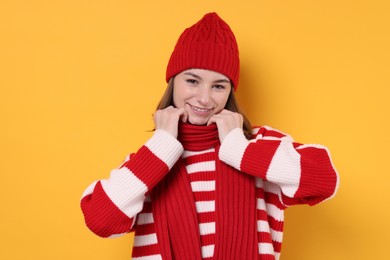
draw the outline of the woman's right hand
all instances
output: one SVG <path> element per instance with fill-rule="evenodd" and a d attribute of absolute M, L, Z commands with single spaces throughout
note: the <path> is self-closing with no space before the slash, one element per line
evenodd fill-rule
<path fill-rule="evenodd" d="M 161 129 L 166 131 L 176 138 L 177 138 L 178 134 L 178 123 L 180 119 L 183 123 L 187 122 L 187 120 L 188 116 L 184 108 L 176 108 L 172 106 L 170 106 L 166 108 L 161 110 L 157 110 L 154 114 L 154 119 L 155 129 Z"/>

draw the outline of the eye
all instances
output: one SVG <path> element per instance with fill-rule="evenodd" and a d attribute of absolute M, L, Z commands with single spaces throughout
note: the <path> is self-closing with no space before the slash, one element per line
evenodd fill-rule
<path fill-rule="evenodd" d="M 226 88 L 224 85 L 213 85 L 213 88 L 220 90 L 222 90 Z"/>
<path fill-rule="evenodd" d="M 186 82 L 192 84 L 197 84 L 197 80 L 193 79 L 187 79 Z"/>

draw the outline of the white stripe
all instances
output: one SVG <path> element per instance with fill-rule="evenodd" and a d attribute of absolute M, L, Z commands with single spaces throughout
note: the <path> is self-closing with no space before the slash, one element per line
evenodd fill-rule
<path fill-rule="evenodd" d="M 270 233 L 270 229 L 269 224 L 267 221 L 259 220 L 257 222 L 257 231 L 260 232 Z"/>
<path fill-rule="evenodd" d="M 286 196 L 293 197 L 298 189 L 301 174 L 300 159 L 300 154 L 294 149 L 291 137 L 283 137 L 280 144 L 273 157 L 270 164 L 266 175 L 266 179 L 279 185 Z"/>
<path fill-rule="evenodd" d="M 198 202 L 195 202 L 196 206 L 197 213 L 200 213 L 211 212 L 215 211 L 215 201 L 202 201 Z"/>
<path fill-rule="evenodd" d="M 125 158 L 121 165 L 116 168 L 118 169 L 122 168 L 124 164 L 128 162 L 130 160 L 131 154 L 128 154 Z"/>
<path fill-rule="evenodd" d="M 128 232 L 124 233 L 118 234 L 114 234 L 108 237 L 109 238 L 117 238 L 122 236 L 126 234 L 128 234 Z"/>
<path fill-rule="evenodd" d="M 202 258 L 206 258 L 211 257 L 214 255 L 214 249 L 215 245 L 210 245 L 206 246 L 202 246 L 201 250 L 202 254 Z"/>
<path fill-rule="evenodd" d="M 125 157 L 124 162 L 126 162 L 130 160 L 130 156 L 132 155 L 129 154 Z"/>
<path fill-rule="evenodd" d="M 272 183 L 268 181 L 265 181 L 261 183 L 263 183 L 263 187 L 265 192 L 270 193 L 277 195 L 280 202 L 284 205 L 283 201 L 282 200 L 282 196 L 280 187 L 276 184 Z M 261 178 L 260 180 L 262 180 Z M 256 183 L 257 185 L 257 182 Z"/>
<path fill-rule="evenodd" d="M 89 185 L 85 191 L 83 192 L 82 197 L 83 199 L 86 195 L 87 196 L 93 193 L 93 192 L 98 181 L 94 181 L 93 183 Z"/>
<path fill-rule="evenodd" d="M 211 148 L 206 150 L 200 151 L 191 151 L 185 150 L 182 155 L 182 158 L 186 158 L 192 156 L 199 155 L 212 152 L 215 152 L 215 148 Z"/>
<path fill-rule="evenodd" d="M 264 199 L 260 198 L 257 198 L 257 209 L 266 211 L 266 207 Z"/>
<path fill-rule="evenodd" d="M 259 254 L 269 254 L 274 255 L 274 249 L 272 244 L 270 243 L 258 243 L 258 246 Z"/>
<path fill-rule="evenodd" d="M 154 234 L 144 235 L 136 235 L 134 238 L 134 245 L 132 245 L 138 247 L 141 246 L 145 246 L 155 244 L 157 244 L 157 238 L 156 233 L 152 233 Z"/>
<path fill-rule="evenodd" d="M 312 148 L 321 149 L 328 150 L 327 147 L 324 146 L 319 144 L 303 144 L 299 146 L 296 149 L 298 150 L 308 148 Z"/>
<path fill-rule="evenodd" d="M 162 260 L 162 256 L 160 255 L 148 255 L 150 256 L 134 257 L 133 256 L 132 260 Z"/>
<path fill-rule="evenodd" d="M 264 139 L 262 140 L 280 141 L 282 139 L 279 137 L 270 136 L 266 136 L 262 138 Z"/>
<path fill-rule="evenodd" d="M 186 166 L 186 169 L 189 175 L 190 174 L 196 172 L 206 171 L 204 172 L 211 171 L 215 171 L 216 167 L 215 166 L 215 161 L 205 161 L 207 162 L 202 162 L 191 164 Z"/>
<path fill-rule="evenodd" d="M 241 128 L 235 128 L 228 133 L 222 143 L 219 152 L 219 157 L 222 161 L 235 168 L 239 170 L 241 169 L 241 165 L 242 159 L 247 148 L 249 144 L 249 142 L 246 138 Z"/>
<path fill-rule="evenodd" d="M 203 223 L 199 224 L 200 234 L 201 235 L 215 234 L 215 222 L 210 222 L 208 223 Z"/>
<path fill-rule="evenodd" d="M 212 191 L 216 190 L 215 189 L 215 181 L 194 181 L 196 182 L 191 182 L 192 191 L 195 192 Z"/>
<path fill-rule="evenodd" d="M 267 125 L 263 126 L 263 128 L 267 129 L 269 131 L 273 131 L 285 136 L 287 136 L 287 134 L 278 130 L 276 130 L 276 129 L 269 126 L 265 126 Z"/>
<path fill-rule="evenodd" d="M 271 236 L 272 240 L 277 242 L 282 243 L 283 237 L 283 232 L 273 230 L 272 228 L 271 231 Z"/>
<path fill-rule="evenodd" d="M 268 215 L 272 217 L 276 220 L 279 221 L 283 221 L 284 219 L 284 211 L 280 209 L 276 206 L 270 203 L 265 203 L 264 199 L 258 198 L 257 201 L 257 209 L 266 211 Z"/>
<path fill-rule="evenodd" d="M 154 132 L 152 137 L 144 145 L 155 155 L 160 159 L 171 169 L 180 157 L 184 150 L 180 142 L 170 134 L 164 130 L 158 129 Z"/>
<path fill-rule="evenodd" d="M 282 243 L 283 233 L 284 232 L 276 231 L 270 228 L 269 223 L 266 221 L 258 220 L 257 223 L 257 231 L 260 232 L 270 233 L 271 235 L 272 240 L 278 242 Z"/>
<path fill-rule="evenodd" d="M 139 225 L 150 224 L 154 223 L 153 214 L 151 213 L 141 213 L 137 215 L 137 224 Z"/>
<path fill-rule="evenodd" d="M 270 193 L 274 194 L 278 196 L 280 202 L 285 206 L 288 206 L 283 202 L 282 197 L 282 195 L 281 188 L 276 184 L 266 181 L 264 183 L 264 191 Z"/>
<path fill-rule="evenodd" d="M 259 131 L 261 128 L 259 127 L 254 127 L 256 128 L 252 128 L 252 130 L 251 134 L 253 135 L 257 135 Z"/>
<path fill-rule="evenodd" d="M 116 206 L 125 214 L 130 218 L 134 217 L 137 214 L 142 210 L 143 205 L 145 197 L 144 195 L 148 190 L 146 185 L 139 179 L 127 168 L 123 167 L 124 168 L 112 170 L 110 178 L 107 180 L 102 180 L 101 183 L 104 190 L 107 195 Z"/>
<path fill-rule="evenodd" d="M 266 192 L 278 195 L 282 194 L 281 193 L 280 187 L 276 184 L 266 181 L 265 183 L 264 181 L 264 189 Z"/>

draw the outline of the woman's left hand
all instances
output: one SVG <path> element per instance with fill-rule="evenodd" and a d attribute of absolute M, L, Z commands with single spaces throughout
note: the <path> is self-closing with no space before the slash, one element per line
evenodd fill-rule
<path fill-rule="evenodd" d="M 243 118 L 241 114 L 224 109 L 219 113 L 214 115 L 209 119 L 207 125 L 214 123 L 216 124 L 218 128 L 219 138 L 221 143 L 222 143 L 227 134 L 232 130 L 236 128 L 243 128 Z"/>

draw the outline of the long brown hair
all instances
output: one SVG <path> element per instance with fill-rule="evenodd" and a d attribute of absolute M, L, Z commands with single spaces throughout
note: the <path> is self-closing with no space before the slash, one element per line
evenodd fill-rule
<path fill-rule="evenodd" d="M 242 112 L 238 104 L 232 87 L 228 100 L 225 107 L 227 110 L 241 114 L 243 118 L 243 130 L 245 137 L 249 140 L 251 139 L 252 133 L 252 127 L 250 122 L 247 118 Z M 165 91 L 157 106 L 156 111 L 164 109 L 170 106 L 174 106 L 173 101 L 173 88 L 174 90 L 173 78 L 171 78 L 168 83 L 168 86 Z"/>

